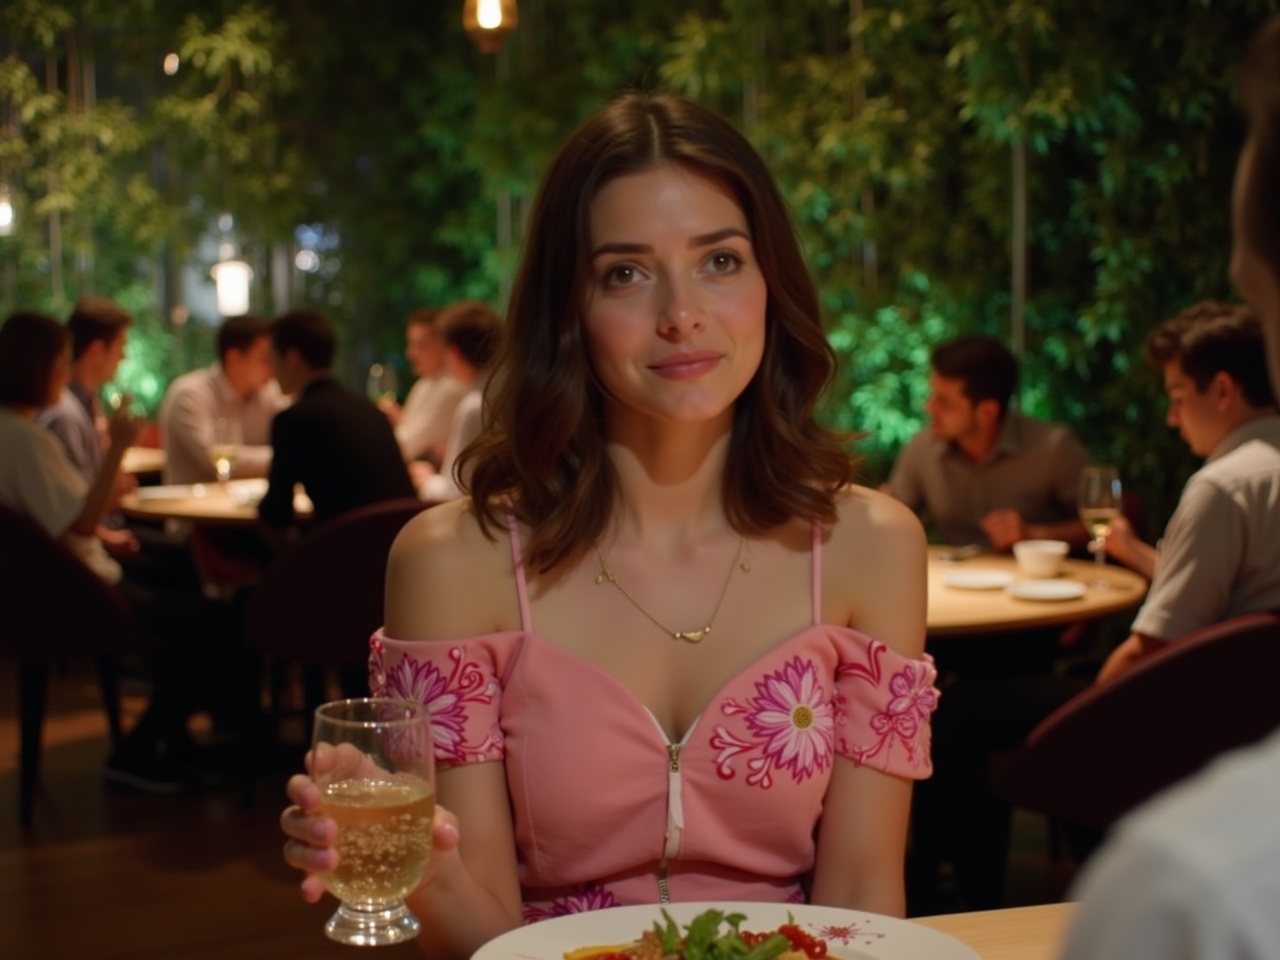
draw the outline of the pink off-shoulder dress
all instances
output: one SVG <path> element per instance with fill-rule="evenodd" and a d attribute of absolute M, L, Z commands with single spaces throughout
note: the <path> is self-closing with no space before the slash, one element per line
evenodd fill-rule
<path fill-rule="evenodd" d="M 813 868 L 815 830 L 836 754 L 896 776 L 918 779 L 930 774 L 929 721 L 937 696 L 932 659 L 911 660 L 856 630 L 820 622 L 821 542 L 815 527 L 811 564 L 813 624 L 781 642 L 724 684 L 679 743 L 671 743 L 650 711 L 618 679 L 539 636 L 532 625 L 518 533 L 510 527 L 522 629 L 455 640 L 416 641 L 390 638 L 380 631 L 371 641 L 370 680 L 373 693 L 419 700 L 431 708 L 436 761 L 440 767 L 503 761 L 514 820 L 525 921 L 618 905 L 703 900 L 802 902 L 802 878 Z"/>

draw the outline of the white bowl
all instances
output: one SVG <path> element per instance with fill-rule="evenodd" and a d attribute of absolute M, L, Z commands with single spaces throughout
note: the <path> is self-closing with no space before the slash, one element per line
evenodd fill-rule
<path fill-rule="evenodd" d="M 1020 572 L 1025 577 L 1041 579 L 1055 577 L 1060 573 L 1063 562 L 1069 550 L 1069 543 L 1058 540 L 1023 540 L 1014 544 L 1012 549 Z"/>

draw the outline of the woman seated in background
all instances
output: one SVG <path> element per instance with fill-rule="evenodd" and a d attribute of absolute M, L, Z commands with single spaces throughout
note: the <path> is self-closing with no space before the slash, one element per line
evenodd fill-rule
<path fill-rule="evenodd" d="M 108 555 L 94 531 L 111 505 L 123 456 L 136 437 L 140 424 L 123 408 L 108 421 L 109 445 L 100 472 L 90 487 L 71 463 L 54 435 L 34 422 L 39 411 L 57 402 L 71 375 L 71 349 L 68 331 L 54 319 L 36 313 L 14 313 L 0 329 L 0 502 L 33 518 L 52 537 L 65 543 L 93 572 L 110 584 L 120 583 L 122 572 L 119 564 Z"/>
<path fill-rule="evenodd" d="M 421 947 L 437 960 L 468 957 L 481 943 L 526 921 L 610 905 L 719 899 L 818 903 L 903 914 L 903 862 L 912 780 L 928 774 L 933 668 L 925 658 L 926 558 L 924 531 L 910 510 L 888 497 L 854 484 L 847 439 L 818 426 L 813 410 L 834 369 L 814 289 L 781 195 L 758 154 L 730 123 L 677 96 L 631 94 L 589 119 L 552 161 L 536 202 L 488 399 L 484 432 L 462 457 L 472 496 L 427 510 L 404 529 L 389 559 L 385 631 L 374 638 L 374 692 L 424 699 L 432 709 L 438 769 L 436 856 L 409 905 L 422 922 Z M 286 859 L 304 872 L 303 895 L 315 901 L 337 859 L 334 821 L 320 815 L 321 790 L 301 774 L 289 784 Z M 320 749 L 310 760 L 313 774 L 333 764 L 333 750 Z"/>
<path fill-rule="evenodd" d="M 112 501 L 124 452 L 135 440 L 141 424 L 123 407 L 108 422 L 108 446 L 100 471 L 92 485 L 87 485 L 54 435 L 34 422 L 38 411 L 56 402 L 70 377 L 71 347 L 67 329 L 51 317 L 21 311 L 8 317 L 0 329 L 0 504 L 33 518 L 53 539 L 61 541 L 97 575 L 136 602 L 129 583 L 122 581 L 122 570 L 94 534 Z M 194 785 L 201 775 L 191 763 L 198 752 L 186 731 L 190 694 L 177 675 L 177 658 L 162 649 L 154 659 L 151 700 L 143 715 L 108 758 L 104 773 L 108 780 L 150 792 L 173 793 Z"/>

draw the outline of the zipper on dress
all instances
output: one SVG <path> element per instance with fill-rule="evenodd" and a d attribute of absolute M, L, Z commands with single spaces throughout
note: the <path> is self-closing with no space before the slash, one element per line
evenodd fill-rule
<path fill-rule="evenodd" d="M 656 876 L 659 899 L 660 904 L 665 905 L 671 903 L 668 881 L 668 861 L 665 859 L 658 864 Z"/>
<path fill-rule="evenodd" d="M 670 896 L 668 878 L 668 868 L 669 860 L 678 848 L 679 834 L 683 828 L 683 813 L 680 792 L 680 759 L 683 743 L 668 743 L 666 747 L 669 759 L 668 772 L 669 787 L 668 810 L 668 835 L 663 859 L 659 862 L 657 870 L 657 880 L 659 903 L 670 904 Z"/>
<path fill-rule="evenodd" d="M 696 722 L 678 743 L 665 742 L 668 758 L 668 806 L 667 829 L 662 858 L 657 865 L 656 876 L 659 904 L 671 903 L 668 875 L 669 865 L 679 849 L 684 826 L 681 784 L 681 754 L 684 746 L 697 726 Z M 655 725 L 662 729 L 654 718 Z"/>

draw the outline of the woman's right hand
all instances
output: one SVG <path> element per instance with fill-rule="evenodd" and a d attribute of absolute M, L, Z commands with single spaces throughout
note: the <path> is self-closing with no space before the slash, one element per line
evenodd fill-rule
<path fill-rule="evenodd" d="M 340 777 L 353 774 L 354 770 L 343 773 L 337 771 L 351 754 L 342 748 L 323 744 L 308 754 L 307 765 L 312 774 L 296 774 L 288 782 L 286 792 L 292 803 L 281 814 L 281 828 L 288 838 L 284 847 L 284 859 L 291 866 L 304 872 L 301 888 L 304 899 L 312 903 L 319 901 L 325 891 L 324 874 L 331 872 L 338 866 L 338 854 L 335 846 L 339 829 L 334 820 L 321 814 L 322 792 L 313 776 Z M 437 805 L 433 821 L 433 853 L 422 883 L 429 883 L 440 870 L 444 861 L 455 858 L 459 835 L 456 817 L 449 811 Z"/>

